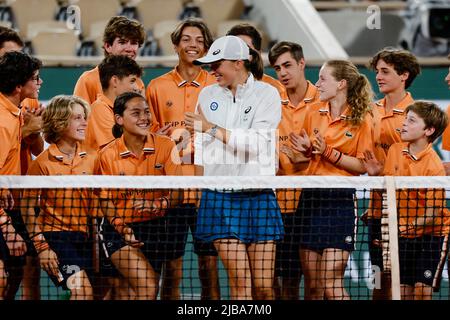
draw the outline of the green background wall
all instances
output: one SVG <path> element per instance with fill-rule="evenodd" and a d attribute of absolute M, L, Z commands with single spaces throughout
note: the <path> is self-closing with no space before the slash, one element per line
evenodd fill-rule
<path fill-rule="evenodd" d="M 63 67 L 50 67 L 42 69 L 41 73 L 44 83 L 41 89 L 40 100 L 47 100 L 58 94 L 71 94 L 78 78 L 81 73 L 91 68 Z M 450 100 L 450 93 L 444 79 L 448 71 L 448 67 L 428 67 L 422 69 L 422 74 L 418 76 L 414 84 L 410 89 L 416 99 L 446 100 Z M 143 79 L 146 86 L 150 80 L 171 70 L 171 68 L 146 68 Z M 313 82 L 317 81 L 319 68 L 317 67 L 311 67 L 306 69 L 306 77 Z M 374 72 L 364 68 L 360 68 L 361 72 L 367 75 L 374 86 L 374 90 L 376 90 L 375 76 Z M 266 69 L 268 74 L 275 76 L 273 69 Z"/>

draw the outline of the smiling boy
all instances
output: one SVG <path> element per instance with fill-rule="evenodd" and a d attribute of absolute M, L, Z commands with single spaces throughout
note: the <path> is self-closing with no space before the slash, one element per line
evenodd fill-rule
<path fill-rule="evenodd" d="M 450 212 L 446 209 L 445 198 L 445 191 L 441 189 L 425 189 L 407 190 L 397 190 L 397 202 L 399 221 L 399 242 L 400 276 L 402 299 L 413 300 L 428 300 L 432 298 L 433 288 L 433 279 L 440 279 L 441 266 L 446 255 L 445 250 L 444 237 L 448 235 L 450 220 Z M 445 176 L 445 171 L 443 165 L 437 153 L 433 150 L 432 143 L 442 134 L 448 123 L 448 116 L 434 103 L 422 101 L 417 101 L 405 109 L 406 116 L 402 125 L 401 134 L 402 142 L 396 143 L 390 147 L 384 166 L 375 158 L 373 152 L 366 152 L 364 163 L 369 175 L 414 176 Z"/>

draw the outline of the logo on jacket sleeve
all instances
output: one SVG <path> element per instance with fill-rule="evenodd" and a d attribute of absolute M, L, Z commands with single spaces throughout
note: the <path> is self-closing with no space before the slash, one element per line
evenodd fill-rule
<path fill-rule="evenodd" d="M 212 102 L 210 106 L 210 108 L 212 111 L 216 111 L 217 110 L 219 105 L 218 104 L 217 102 Z"/>

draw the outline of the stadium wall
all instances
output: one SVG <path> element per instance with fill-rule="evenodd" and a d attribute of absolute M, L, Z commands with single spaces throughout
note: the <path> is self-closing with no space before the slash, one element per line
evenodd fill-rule
<path fill-rule="evenodd" d="M 76 82 L 78 78 L 83 72 L 93 67 L 46 67 L 41 70 L 41 76 L 44 81 L 40 91 L 40 100 L 49 100 L 54 96 L 60 94 L 72 94 Z M 425 99 L 439 102 L 441 100 L 450 100 L 450 93 L 447 85 L 444 80 L 445 77 L 448 72 L 448 67 L 423 67 L 422 74 L 418 76 L 410 90 L 416 99 Z M 143 79 L 146 86 L 150 80 L 171 70 L 171 68 L 145 68 Z M 306 78 L 313 82 L 317 81 L 319 69 L 319 67 L 310 67 L 306 69 Z M 362 67 L 360 67 L 361 72 L 367 75 L 376 91 L 375 75 L 372 71 Z M 269 68 L 265 72 L 275 77 L 275 73 L 273 69 Z"/>

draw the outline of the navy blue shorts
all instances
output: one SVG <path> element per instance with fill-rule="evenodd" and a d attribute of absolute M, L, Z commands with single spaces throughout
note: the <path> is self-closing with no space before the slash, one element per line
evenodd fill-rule
<path fill-rule="evenodd" d="M 59 231 L 53 232 L 45 232 L 43 233 L 50 247 L 57 255 L 59 263 L 59 268 L 62 278 L 58 279 L 57 277 L 51 276 L 50 277 L 56 286 L 61 286 L 65 289 L 68 289 L 67 280 L 70 276 L 82 270 L 84 270 L 91 278 L 93 269 L 92 248 L 92 243 L 86 233 L 81 232 Z"/>
<path fill-rule="evenodd" d="M 409 239 L 400 237 L 399 242 L 400 280 L 401 284 L 413 286 L 417 283 L 422 283 L 432 287 L 433 281 L 442 258 L 448 255 L 441 255 L 443 247 L 444 238 L 430 235 L 426 235 L 421 237 Z"/>
<path fill-rule="evenodd" d="M 328 248 L 333 248 L 351 252 L 355 249 L 356 219 L 355 204 L 354 199 L 355 189 L 303 189 L 297 209 L 296 213 L 297 219 L 296 224 L 301 226 L 299 234 L 299 242 L 302 248 L 320 252 Z"/>
<path fill-rule="evenodd" d="M 109 223 L 106 218 L 96 218 L 96 228 L 98 239 L 99 252 L 98 253 L 98 262 L 99 268 L 98 275 L 102 277 L 120 277 L 120 273 L 115 267 L 110 260 L 109 254 L 106 249 L 106 243 L 104 239 L 104 234 L 103 230 Z"/>
<path fill-rule="evenodd" d="M 289 214 L 283 214 L 282 216 L 284 224 L 285 232 L 284 238 L 276 244 L 276 250 L 275 276 L 279 277 L 292 278 L 297 278 L 301 277 L 302 273 L 299 251 L 300 247 L 299 243 L 295 241 L 295 236 L 299 226 L 296 225 L 296 218 L 293 213 Z"/>
<path fill-rule="evenodd" d="M 184 248 L 181 248 L 177 238 L 170 234 L 166 217 L 162 217 L 162 218 L 141 222 L 129 224 L 133 231 L 136 239 L 144 243 L 144 244 L 140 249 L 151 265 L 155 272 L 161 273 L 163 263 L 179 258 L 184 254 Z M 127 245 L 123 239 L 111 225 L 105 219 L 102 225 L 101 230 L 104 243 L 101 244 L 103 249 L 106 250 L 106 256 L 109 257 L 115 252 Z"/>
<path fill-rule="evenodd" d="M 190 230 L 193 237 L 193 243 L 194 253 L 200 256 L 218 256 L 217 250 L 215 248 L 213 242 L 205 242 L 199 239 L 195 236 L 196 232 L 197 224 L 197 207 L 193 204 L 185 204 L 180 206 L 179 211 L 182 216 L 187 216 L 186 221 L 187 219 Z"/>
<path fill-rule="evenodd" d="M 201 240 L 207 242 L 211 242 L 218 239 L 237 239 L 244 243 L 254 243 L 279 240 L 283 237 L 284 229 L 279 206 L 273 190 L 269 190 L 236 192 L 221 192 L 209 190 L 203 190 L 202 196 L 198 212 L 197 223 L 196 237 Z"/>
<path fill-rule="evenodd" d="M 382 247 L 374 244 L 374 240 L 382 240 L 381 227 L 381 219 L 374 219 L 370 218 L 372 219 L 368 219 L 368 226 L 369 248 L 369 252 L 372 266 L 378 266 L 381 272 L 383 270 L 383 262 Z"/>
<path fill-rule="evenodd" d="M 189 209 L 187 210 L 183 207 L 178 208 L 173 208 L 167 211 L 166 215 L 160 219 L 158 219 L 163 229 L 160 235 L 159 240 L 163 246 L 163 250 L 166 255 L 166 259 L 171 260 L 177 259 L 185 255 L 185 249 L 189 230 L 189 226 L 188 222 L 191 217 L 191 213 Z"/>

